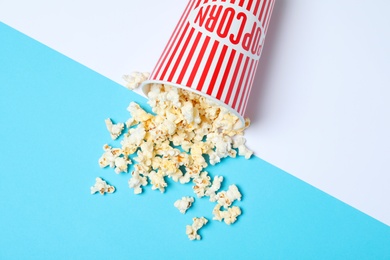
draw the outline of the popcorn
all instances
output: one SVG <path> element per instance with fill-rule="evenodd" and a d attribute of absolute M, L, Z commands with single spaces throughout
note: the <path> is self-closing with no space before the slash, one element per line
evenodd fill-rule
<path fill-rule="evenodd" d="M 198 197 L 199 198 L 204 196 L 207 188 L 210 186 L 210 177 L 208 176 L 208 172 L 204 171 L 197 177 L 193 179 L 193 183 L 196 185 L 192 187 L 195 193 Z"/>
<path fill-rule="evenodd" d="M 163 159 L 164 158 L 169 158 L 174 157 L 180 154 L 180 150 L 175 148 L 171 147 L 168 142 L 165 142 L 158 145 L 157 151 L 156 149 L 157 154 L 161 155 Z"/>
<path fill-rule="evenodd" d="M 198 230 L 202 228 L 208 221 L 205 217 L 195 218 L 197 217 L 193 218 L 193 223 L 191 226 L 189 225 L 186 226 L 186 233 L 189 239 L 192 240 L 200 240 L 201 238 L 202 237 L 198 234 Z"/>
<path fill-rule="evenodd" d="M 202 141 L 204 137 L 205 136 L 209 133 L 212 126 L 211 124 L 206 122 L 202 122 L 198 127 L 199 128 L 195 128 L 194 131 L 196 135 L 194 138 L 195 141 Z"/>
<path fill-rule="evenodd" d="M 91 194 L 96 194 L 94 193 L 98 192 L 102 195 L 104 195 L 106 193 L 112 193 L 115 191 L 115 187 L 107 184 L 104 180 L 98 177 L 96 179 L 96 183 L 90 188 L 91 192 Z"/>
<path fill-rule="evenodd" d="M 155 189 L 159 189 L 162 194 L 165 191 L 165 187 L 167 187 L 167 184 L 164 179 L 164 175 L 163 175 L 162 171 L 157 171 L 159 172 L 153 171 L 151 171 L 148 176 L 152 185 L 152 189 L 155 190 Z"/>
<path fill-rule="evenodd" d="M 227 208 L 236 200 L 241 200 L 242 195 L 241 194 L 238 189 L 236 185 L 230 185 L 227 191 L 224 191 L 217 193 L 217 203 L 226 208 Z"/>
<path fill-rule="evenodd" d="M 128 165 L 131 164 L 131 160 L 129 158 L 125 157 L 117 157 L 114 162 L 115 168 L 115 172 L 118 174 L 122 172 L 127 172 L 128 170 Z"/>
<path fill-rule="evenodd" d="M 145 176 L 148 176 L 150 171 L 150 166 L 148 166 L 144 164 L 135 164 L 134 169 Z"/>
<path fill-rule="evenodd" d="M 216 152 L 212 150 L 213 151 L 209 151 L 208 155 L 209 157 L 209 161 L 211 165 L 214 165 L 220 162 L 221 158 L 218 156 Z"/>
<path fill-rule="evenodd" d="M 171 159 L 165 158 L 163 157 L 160 162 L 160 164 L 159 166 L 162 172 L 163 172 L 167 175 L 171 177 L 171 175 L 177 173 L 178 167 L 178 163 Z"/>
<path fill-rule="evenodd" d="M 203 168 L 203 167 L 199 165 L 193 160 L 192 159 L 192 163 L 185 167 L 186 172 L 185 173 L 179 180 L 181 184 L 187 183 L 189 182 L 191 178 L 196 178 L 201 172 Z"/>
<path fill-rule="evenodd" d="M 147 80 L 150 74 L 147 72 L 142 73 L 138 72 L 133 72 L 129 75 L 124 75 L 123 78 L 127 83 L 126 86 L 127 89 L 133 90 L 139 87 L 139 86 L 143 81 Z"/>
<path fill-rule="evenodd" d="M 147 166 L 151 166 L 152 164 L 152 160 L 154 156 L 154 144 L 150 142 L 145 142 L 140 145 L 141 151 L 138 151 L 137 153 L 138 157 L 136 157 L 133 159 L 139 163 L 139 164 L 143 164 Z"/>
<path fill-rule="evenodd" d="M 109 118 L 105 120 L 106 127 L 110 134 L 112 139 L 114 140 L 118 138 L 121 134 L 124 128 L 124 123 L 121 123 L 113 124 L 110 118 Z"/>
<path fill-rule="evenodd" d="M 213 180 L 212 185 L 206 189 L 205 196 L 209 196 L 211 202 L 215 202 L 218 198 L 216 192 L 220 189 L 222 181 L 223 181 L 223 176 L 215 176 Z"/>
<path fill-rule="evenodd" d="M 188 101 L 184 103 L 181 108 L 181 111 L 185 120 L 186 120 L 188 124 L 191 124 L 194 120 L 194 108 L 192 102 Z"/>
<path fill-rule="evenodd" d="M 238 206 L 228 207 L 226 211 L 222 211 L 219 209 L 223 206 L 219 204 L 217 204 L 214 208 L 213 210 L 214 218 L 212 219 L 220 221 L 224 220 L 224 222 L 228 225 L 232 224 L 232 223 L 236 222 L 238 216 L 241 215 L 241 210 Z"/>
<path fill-rule="evenodd" d="M 185 140 L 181 142 L 181 146 L 184 151 L 189 152 L 190 149 L 192 145 L 193 144 L 189 141 Z"/>
<path fill-rule="evenodd" d="M 229 151 L 229 157 L 236 158 L 237 153 L 235 149 L 234 151 L 233 149 Z M 249 159 L 248 157 L 247 159 Z"/>
<path fill-rule="evenodd" d="M 163 125 L 162 123 L 161 128 L 163 132 L 169 134 L 167 135 L 171 135 L 175 134 L 176 130 L 176 124 L 174 122 L 167 119 L 166 118 L 163 122 Z"/>
<path fill-rule="evenodd" d="M 135 153 L 138 148 L 142 142 L 146 134 L 146 132 L 143 124 L 140 124 L 135 128 L 130 129 L 128 133 L 124 135 L 124 138 L 121 143 L 123 152 L 128 155 Z"/>
<path fill-rule="evenodd" d="M 202 142 L 201 141 L 194 143 L 191 147 L 191 155 L 194 156 L 201 156 L 202 154 L 206 154 L 210 151 L 212 146 L 211 144 L 207 142 Z"/>
<path fill-rule="evenodd" d="M 115 159 L 122 155 L 123 153 L 122 149 L 118 148 L 113 148 L 110 146 L 106 144 L 103 147 L 104 153 L 100 158 L 98 162 L 99 162 L 99 166 L 102 168 L 109 166 L 112 168 L 116 167 L 115 166 Z"/>
<path fill-rule="evenodd" d="M 137 103 L 133 102 L 131 102 L 128 107 L 127 109 L 131 114 L 134 120 L 138 122 L 144 122 L 152 118 L 154 116 L 148 113 L 140 107 Z"/>
<path fill-rule="evenodd" d="M 160 92 L 163 94 L 160 96 L 162 102 L 168 102 L 173 104 L 174 106 L 179 107 L 181 106 L 180 99 L 179 89 L 175 87 L 167 85 L 165 85 L 165 94 L 164 92 Z M 161 85 L 156 85 L 159 87 L 161 87 Z"/>
<path fill-rule="evenodd" d="M 125 123 L 126 127 L 129 128 L 137 124 L 137 121 L 134 120 L 134 118 L 129 118 Z"/>
<path fill-rule="evenodd" d="M 139 172 L 138 171 L 134 171 L 132 172 L 132 176 L 129 180 L 128 183 L 129 187 L 134 189 L 134 194 L 138 194 L 142 193 L 142 186 L 146 186 L 148 184 L 147 179 L 146 177 L 141 176 Z"/>
<path fill-rule="evenodd" d="M 190 182 L 191 178 L 191 175 L 188 171 L 188 169 L 185 174 L 180 178 L 179 179 L 179 180 L 181 184 L 185 184 L 189 182 Z"/>
<path fill-rule="evenodd" d="M 194 198 L 192 197 L 182 197 L 182 198 L 176 201 L 175 200 L 174 206 L 183 214 L 185 214 L 187 210 L 191 207 L 193 202 L 194 202 Z"/>
<path fill-rule="evenodd" d="M 109 166 L 112 168 L 115 168 L 115 172 L 118 174 L 121 172 L 127 172 L 128 168 L 128 165 L 131 164 L 131 160 L 125 155 L 122 149 L 118 148 L 112 148 L 106 144 L 103 147 L 104 151 L 105 151 L 103 155 L 100 157 L 99 162 L 99 166 L 102 168 Z"/>
<path fill-rule="evenodd" d="M 225 135 L 222 135 L 214 132 L 207 135 L 207 141 L 209 141 L 214 144 L 215 148 L 215 155 L 220 158 L 224 158 L 228 156 L 229 156 L 229 152 L 231 151 L 232 147 L 232 140 L 229 136 Z"/>
<path fill-rule="evenodd" d="M 200 167 L 200 170 L 206 167 L 207 167 L 207 163 L 204 157 L 200 154 L 198 155 L 192 155 L 191 157 L 194 165 L 198 167 L 199 169 Z"/>
<path fill-rule="evenodd" d="M 238 148 L 239 151 L 239 155 L 244 156 L 245 156 L 245 159 L 249 159 L 252 155 L 253 153 L 254 152 L 250 150 L 245 146 L 246 140 L 243 136 L 237 135 L 239 136 L 235 136 L 235 137 L 233 140 L 233 146 L 234 148 Z"/>

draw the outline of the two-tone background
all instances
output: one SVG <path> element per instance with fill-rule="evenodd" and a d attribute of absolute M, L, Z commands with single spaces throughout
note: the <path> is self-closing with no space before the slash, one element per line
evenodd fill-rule
<path fill-rule="evenodd" d="M 203 241 L 191 243 L 185 235 L 185 225 L 190 223 L 193 216 L 203 214 L 211 220 L 212 203 L 199 199 L 184 217 L 172 205 L 180 196 L 191 195 L 191 187 L 172 184 L 165 195 L 147 188 L 145 194 L 137 197 L 127 187 L 128 175 L 116 175 L 113 171 L 99 169 L 97 162 L 103 144 L 111 141 L 104 125 L 106 116 L 118 121 L 127 120 L 126 106 L 133 99 L 147 107 L 144 99 L 120 86 L 123 82 L 121 76 L 134 70 L 151 72 L 188 1 L 94 1 L 0 0 L 0 113 L 2 120 L 0 131 L 1 180 L 3 192 L 0 198 L 0 227 L 3 235 L 0 239 L 0 259 L 36 258 L 103 258 L 110 256 L 122 259 L 168 257 L 175 258 L 231 258 L 235 257 L 279 259 L 297 258 L 390 259 L 390 182 L 388 162 L 390 158 L 390 79 L 389 75 L 390 57 L 389 2 L 385 1 L 296 1 L 276 0 L 265 45 L 246 112 L 253 122 L 246 134 L 249 147 L 255 151 L 257 157 L 250 160 L 226 160 L 209 172 L 226 176 L 226 185 L 236 183 L 243 192 L 243 201 L 236 204 L 243 207 L 243 215 L 232 228 L 212 220 L 201 232 Z M 117 193 L 108 196 L 89 195 L 89 189 L 98 175 L 117 187 Z"/>

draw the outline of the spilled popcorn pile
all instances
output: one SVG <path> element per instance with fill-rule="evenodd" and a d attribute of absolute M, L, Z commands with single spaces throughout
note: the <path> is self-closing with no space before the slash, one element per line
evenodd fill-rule
<path fill-rule="evenodd" d="M 174 181 L 184 184 L 192 181 L 194 194 L 199 198 L 207 196 L 211 202 L 217 202 L 213 212 L 214 220 L 223 221 L 229 225 L 235 222 L 241 213 L 240 207 L 231 205 L 236 200 L 241 200 L 241 195 L 236 185 L 230 185 L 228 190 L 218 192 L 223 180 L 223 176 L 215 176 L 212 181 L 207 171 L 203 171 L 209 164 L 214 165 L 220 162 L 222 158 L 230 157 L 234 158 L 239 155 L 249 159 L 253 153 L 245 145 L 244 130 L 251 124 L 247 118 L 244 126 L 237 129 L 241 124 L 239 118 L 232 114 L 225 108 L 217 105 L 212 101 L 195 93 L 167 85 L 153 84 L 148 94 L 148 103 L 155 114 L 146 113 L 136 102 L 131 102 L 127 109 L 131 116 L 125 123 L 113 123 L 110 118 L 105 120 L 106 126 L 113 140 L 122 135 L 121 148 L 114 148 L 106 144 L 103 147 L 104 152 L 99 161 L 99 165 L 103 168 L 109 166 L 118 174 L 129 172 L 129 165 L 134 164 L 134 169 L 128 182 L 129 187 L 133 189 L 135 194 L 142 194 L 143 187 L 150 183 L 153 190 L 157 189 L 164 192 L 167 185 L 166 178 L 170 178 Z M 190 240 L 199 240 L 198 230 L 209 221 L 202 216 L 201 218 L 193 218 L 194 224 L 186 226 L 186 233 Z M 148 74 L 135 72 L 124 78 L 127 82 L 127 88 L 133 90 L 148 78 Z M 174 206 L 183 214 L 189 209 L 194 202 L 194 197 L 185 197 L 175 202 Z M 95 190 L 109 192 L 114 190 L 98 177 L 97 182 L 91 192 Z M 208 162 L 204 159 L 207 154 Z M 132 154 L 137 155 L 131 159 Z"/>

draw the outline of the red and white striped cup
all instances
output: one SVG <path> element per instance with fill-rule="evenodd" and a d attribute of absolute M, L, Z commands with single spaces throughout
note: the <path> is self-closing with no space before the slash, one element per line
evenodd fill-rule
<path fill-rule="evenodd" d="M 152 83 L 165 84 L 192 91 L 212 99 L 218 104 L 227 108 L 244 122 L 244 113 L 246 109 L 255 74 L 263 47 L 264 41 L 275 0 L 190 0 L 184 12 L 149 79 L 142 84 L 143 92 L 147 95 Z"/>

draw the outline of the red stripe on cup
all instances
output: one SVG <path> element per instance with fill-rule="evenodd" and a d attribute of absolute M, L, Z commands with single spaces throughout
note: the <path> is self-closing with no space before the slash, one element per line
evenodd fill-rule
<path fill-rule="evenodd" d="M 271 14 L 272 14 L 275 3 L 275 0 L 273 0 L 272 6 L 270 12 L 270 13 L 268 17 L 267 24 L 266 22 L 265 35 L 267 33 L 270 19 L 271 18 Z"/>
<path fill-rule="evenodd" d="M 253 0 L 249 0 L 247 5 L 246 10 L 250 11 L 251 7 L 253 3 Z"/>
<path fill-rule="evenodd" d="M 232 64 L 236 53 L 237 52 L 233 49 L 230 54 L 227 66 L 222 77 L 222 80 L 220 88 L 218 90 L 216 98 L 219 100 L 220 100 L 224 89 L 225 89 L 226 84 L 230 71 L 232 67 Z"/>
<path fill-rule="evenodd" d="M 256 3 L 253 13 L 256 17 L 257 15 L 258 9 L 261 1 L 256 1 Z"/>
<path fill-rule="evenodd" d="M 219 42 L 218 41 L 214 41 L 212 49 L 207 59 L 207 61 L 202 73 L 201 77 L 198 84 L 197 83 L 196 89 L 199 91 L 201 91 L 205 82 L 205 80 L 209 72 L 210 66 L 213 60 L 216 53 L 216 50 L 219 44 Z"/>
<path fill-rule="evenodd" d="M 227 96 L 224 103 L 230 103 L 231 96 L 235 85 L 236 80 L 238 76 L 238 73 L 240 69 L 240 64 L 241 66 L 242 59 L 244 55 L 241 53 L 240 52 L 239 57 L 237 63 L 236 63 L 234 72 L 232 80 L 228 91 Z"/>
<path fill-rule="evenodd" d="M 178 84 L 181 84 L 183 80 L 183 78 L 188 69 L 188 67 L 191 61 L 194 57 L 193 56 L 198 45 L 200 41 L 200 39 L 202 35 L 200 32 L 198 32 L 194 42 L 189 53 L 187 57 L 184 65 L 182 69 L 181 70 L 179 77 L 177 81 Z"/>
<path fill-rule="evenodd" d="M 249 87 L 248 84 L 249 84 L 249 80 L 251 76 L 252 71 L 254 63 L 254 61 L 255 60 L 251 59 L 249 69 L 248 68 L 249 73 L 246 73 L 246 78 L 245 82 L 243 86 L 242 94 L 242 98 L 241 98 L 237 107 L 237 110 L 239 113 L 242 112 L 241 110 L 244 99 L 246 92 Z"/>
<path fill-rule="evenodd" d="M 249 98 L 249 93 L 251 90 L 253 82 L 254 77 L 256 73 L 257 65 L 259 62 L 258 60 L 254 62 L 253 66 L 250 70 L 247 80 L 244 93 L 241 104 L 240 103 L 240 108 L 238 109 L 239 113 L 244 113 L 246 105 L 245 104 L 246 102 Z"/>
<path fill-rule="evenodd" d="M 263 5 L 262 3 L 261 11 L 259 15 L 259 19 L 257 20 L 261 21 L 262 19 L 262 18 L 265 8 L 267 1 L 268 0 L 263 0 Z"/>
<path fill-rule="evenodd" d="M 192 69 L 192 73 L 191 71 L 190 77 L 186 85 L 187 86 L 192 86 L 196 75 L 197 75 L 198 70 L 201 62 L 205 53 L 205 51 L 209 43 L 211 38 L 208 36 L 207 36 L 203 44 L 202 48 L 200 52 L 200 54 L 197 59 L 195 63 L 193 68 Z"/>
<path fill-rule="evenodd" d="M 190 31 L 189 35 L 188 35 L 182 48 L 181 49 L 180 54 L 179 52 L 178 57 L 183 57 L 184 53 L 188 47 L 188 45 L 190 41 L 195 30 L 194 28 L 191 28 Z M 168 81 L 172 81 L 172 79 L 176 73 L 176 71 L 178 67 L 181 60 L 182 59 L 177 59 L 174 65 L 168 78 Z"/>
<path fill-rule="evenodd" d="M 178 52 L 178 50 L 190 26 L 190 25 L 187 21 L 187 23 L 183 31 L 179 37 L 178 44 L 177 43 L 173 51 L 166 64 L 164 64 L 165 67 L 160 77 L 160 78 L 164 78 L 169 68 L 175 57 Z"/>
<path fill-rule="evenodd" d="M 239 82 L 236 88 L 237 88 L 233 102 L 232 106 L 236 111 L 236 104 L 238 100 L 238 98 L 242 95 L 240 95 L 242 91 L 243 87 L 242 83 L 246 75 L 246 72 L 248 64 L 250 58 L 248 57 L 246 57 L 243 69 L 241 73 Z"/>
<path fill-rule="evenodd" d="M 258 64 L 260 62 L 256 61 L 256 65 L 255 66 L 253 76 L 252 74 L 251 79 L 249 87 L 247 94 L 246 100 L 244 100 L 244 105 L 242 111 L 245 112 L 246 110 L 247 105 L 249 100 L 249 94 L 251 91 L 255 77 Z"/>
<path fill-rule="evenodd" d="M 218 60 L 215 71 L 214 72 L 208 88 L 206 93 L 209 95 L 211 95 L 215 86 L 216 81 L 218 76 L 219 76 L 220 71 L 223 61 L 225 58 L 226 52 L 228 48 L 228 46 L 224 45 L 222 49 L 222 51 Z"/>
<path fill-rule="evenodd" d="M 263 29 L 265 26 L 265 22 L 267 18 L 269 13 L 270 7 L 272 0 L 270 0 L 268 3 L 266 14 L 264 17 L 263 22 L 262 20 Z"/>

